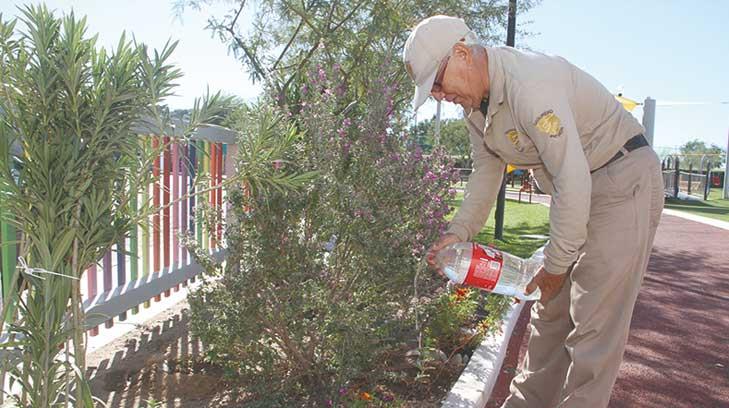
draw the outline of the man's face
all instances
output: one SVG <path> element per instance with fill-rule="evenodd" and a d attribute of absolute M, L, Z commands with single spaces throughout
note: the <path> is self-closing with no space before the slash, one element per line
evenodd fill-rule
<path fill-rule="evenodd" d="M 473 69 L 472 65 L 473 61 L 471 49 L 464 45 L 459 43 L 454 46 L 450 56 L 446 57 L 441 63 L 430 94 L 438 101 L 444 100 L 460 105 L 465 108 L 479 108 L 481 100 L 479 88 L 474 80 Z"/>

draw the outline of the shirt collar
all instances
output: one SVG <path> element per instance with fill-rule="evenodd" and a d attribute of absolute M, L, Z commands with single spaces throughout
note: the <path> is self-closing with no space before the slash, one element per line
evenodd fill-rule
<path fill-rule="evenodd" d="M 504 72 L 501 58 L 497 49 L 493 48 L 485 48 L 488 56 L 489 92 L 488 98 L 489 100 L 489 106 L 488 110 L 490 118 L 496 113 L 503 102 L 505 97 L 504 87 L 505 83 Z"/>

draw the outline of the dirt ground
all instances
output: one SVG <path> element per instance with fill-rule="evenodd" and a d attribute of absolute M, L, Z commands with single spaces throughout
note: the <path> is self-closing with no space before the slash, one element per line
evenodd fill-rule
<path fill-rule="evenodd" d="M 91 379 L 92 393 L 106 404 L 108 408 L 167 407 L 202 408 L 219 407 L 231 403 L 232 396 L 227 395 L 226 384 L 221 378 L 221 371 L 199 362 L 204 349 L 201 343 L 192 339 L 188 331 L 189 311 L 187 301 L 182 301 L 161 313 L 148 324 L 139 327 L 87 356 L 88 374 Z"/>
<path fill-rule="evenodd" d="M 91 380 L 92 394 L 105 403 L 108 408 L 197 408 L 244 407 L 243 396 L 235 393 L 237 387 L 224 381 L 221 369 L 200 362 L 205 351 L 202 343 L 191 338 L 189 331 L 189 304 L 183 300 L 152 318 L 145 324 L 137 326 L 134 330 L 93 352 L 87 356 L 88 375 Z M 423 395 L 411 396 L 417 400 L 404 402 L 404 408 L 435 408 L 440 406 L 440 400 L 448 388 L 435 391 L 433 395 Z"/>

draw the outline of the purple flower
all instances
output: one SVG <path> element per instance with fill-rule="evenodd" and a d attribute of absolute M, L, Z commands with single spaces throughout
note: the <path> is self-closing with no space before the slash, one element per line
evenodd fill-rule
<path fill-rule="evenodd" d="M 422 159 L 422 149 L 419 147 L 417 147 L 414 153 L 414 156 L 415 160 L 419 160 L 418 161 Z"/>

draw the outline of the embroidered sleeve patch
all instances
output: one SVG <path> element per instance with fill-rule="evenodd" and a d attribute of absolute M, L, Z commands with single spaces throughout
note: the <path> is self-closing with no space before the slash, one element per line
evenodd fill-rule
<path fill-rule="evenodd" d="M 506 132 L 506 137 L 510 140 L 514 147 L 516 151 L 521 152 L 524 150 L 520 143 L 519 138 L 519 134 L 517 130 L 515 129 L 511 129 Z"/>
<path fill-rule="evenodd" d="M 541 131 L 547 134 L 551 137 L 558 137 L 562 134 L 563 130 L 560 119 L 551 109 L 542 113 L 537 119 L 535 123 L 536 128 Z"/>

